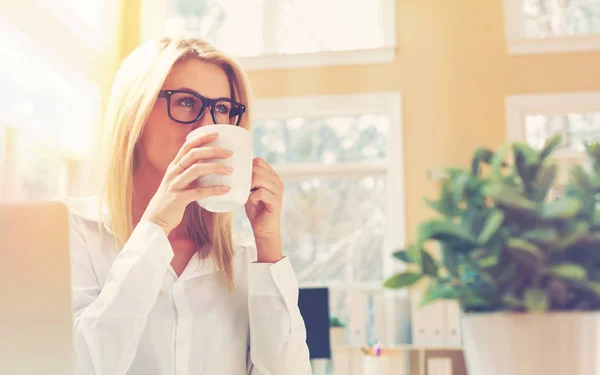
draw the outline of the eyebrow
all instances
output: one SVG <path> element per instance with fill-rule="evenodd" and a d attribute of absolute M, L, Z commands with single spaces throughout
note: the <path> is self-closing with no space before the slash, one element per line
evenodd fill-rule
<path fill-rule="evenodd" d="M 195 90 L 192 89 L 187 87 L 181 87 L 175 90 L 180 90 L 185 91 L 199 95 L 203 97 L 207 97 L 206 96 L 201 94 Z M 233 100 L 229 97 L 220 97 L 216 98 L 208 98 L 211 99 L 216 100 L 220 99 L 224 99 Z"/>

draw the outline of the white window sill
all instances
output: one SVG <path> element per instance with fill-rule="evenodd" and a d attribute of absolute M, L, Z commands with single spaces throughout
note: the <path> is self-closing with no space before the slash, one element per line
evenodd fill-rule
<path fill-rule="evenodd" d="M 342 66 L 393 62 L 395 58 L 395 46 L 372 49 L 361 50 L 318 52 L 314 53 L 277 55 L 267 55 L 251 57 L 238 57 L 237 59 L 241 65 L 246 70 L 288 69 L 294 68 L 324 66 L 333 66 L 337 65 Z"/>
<path fill-rule="evenodd" d="M 593 35 L 591 36 L 554 37 L 534 39 L 533 38 L 508 40 L 508 52 L 513 55 L 526 54 L 562 53 L 600 50 L 600 35 Z"/>

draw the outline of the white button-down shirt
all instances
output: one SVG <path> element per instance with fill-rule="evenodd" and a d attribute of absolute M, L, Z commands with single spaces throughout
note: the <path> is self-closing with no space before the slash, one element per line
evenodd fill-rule
<path fill-rule="evenodd" d="M 99 229 L 100 210 L 96 199 L 66 199 L 71 212 L 70 222 L 74 327 L 78 375 L 176 375 L 244 375 L 311 375 L 304 323 L 297 306 L 298 284 L 288 258 L 273 264 L 258 264 L 255 245 L 238 239 L 234 241 L 235 254 L 233 260 L 235 290 L 229 291 L 222 273 L 208 260 L 201 260 L 196 253 L 179 278 L 169 264 L 174 254 L 170 244 L 161 228 L 149 222 L 139 222 L 122 251 L 118 248 L 108 226 Z"/>

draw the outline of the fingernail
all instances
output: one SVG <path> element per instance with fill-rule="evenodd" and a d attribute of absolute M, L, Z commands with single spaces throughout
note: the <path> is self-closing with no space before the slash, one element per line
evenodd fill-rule
<path fill-rule="evenodd" d="M 220 134 L 217 132 L 213 133 L 208 134 L 209 137 L 216 137 Z"/>
<path fill-rule="evenodd" d="M 231 187 L 229 186 L 221 186 L 221 190 L 225 192 L 227 192 L 231 190 Z"/>
<path fill-rule="evenodd" d="M 229 166 L 225 167 L 225 171 L 229 174 L 231 174 L 233 172 L 233 168 L 231 167 L 227 167 Z"/>
<path fill-rule="evenodd" d="M 232 155 L 233 154 L 233 150 L 227 149 L 223 149 L 223 152 L 228 155 Z"/>

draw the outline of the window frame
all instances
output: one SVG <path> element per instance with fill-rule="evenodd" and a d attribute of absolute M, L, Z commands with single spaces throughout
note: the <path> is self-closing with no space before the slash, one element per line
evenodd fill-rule
<path fill-rule="evenodd" d="M 382 2 L 385 10 L 381 13 L 387 18 L 383 25 L 386 25 L 384 47 L 341 51 L 323 51 L 312 53 L 286 54 L 267 54 L 249 57 L 234 56 L 241 66 L 246 70 L 288 69 L 292 68 L 326 66 L 343 66 L 393 62 L 396 58 L 397 32 L 397 6 L 395 0 L 377 0 Z M 163 37 L 164 25 L 168 11 L 168 0 L 141 0 L 140 25 L 140 33 L 142 41 Z M 267 36 L 275 36 L 276 32 L 265 32 L 265 42 L 274 39 Z M 279 0 L 267 0 L 273 2 Z M 272 9 L 267 6 L 267 10 Z"/>
<path fill-rule="evenodd" d="M 526 117 L 529 115 L 565 115 L 569 113 L 578 112 L 586 113 L 600 111 L 600 91 L 555 93 L 511 95 L 506 98 L 506 109 L 507 139 L 511 141 L 526 142 Z M 583 164 L 588 160 L 585 152 L 564 149 L 556 151 L 553 157 L 561 167 L 556 182 L 557 187 L 564 186 L 569 177 L 568 167 L 575 164 Z"/>
<path fill-rule="evenodd" d="M 505 32 L 508 52 L 515 55 L 526 54 L 561 53 L 571 52 L 600 50 L 600 34 L 585 36 L 555 36 L 540 38 L 530 38 L 525 35 L 525 17 L 523 11 L 523 0 L 504 0 Z"/>
<path fill-rule="evenodd" d="M 369 163 L 346 162 L 329 165 L 315 163 L 297 164 L 273 164 L 274 168 L 280 175 L 284 181 L 308 176 L 347 177 L 371 175 L 387 176 L 386 183 L 386 215 L 384 247 L 382 263 L 384 279 L 406 268 L 404 264 L 393 259 L 393 252 L 404 246 L 406 241 L 405 212 L 404 155 L 402 117 L 402 95 L 396 92 L 353 94 L 300 97 L 269 98 L 254 100 L 253 115 L 254 120 L 275 119 L 285 119 L 293 117 L 320 117 L 336 115 L 385 114 L 389 117 L 388 157 L 385 162 Z M 380 337 L 387 343 L 393 343 L 395 335 L 395 313 L 392 301 L 399 296 L 407 297 L 408 291 L 384 290 L 381 282 L 321 282 L 309 283 L 303 282 L 300 287 L 326 287 L 337 292 L 368 292 L 383 291 L 383 295 L 386 300 L 385 314 L 386 337 Z M 365 332 L 356 333 L 354 328 L 350 340 L 358 342 L 357 337 Z M 353 316 L 363 313 L 349 310 L 348 313 Z"/>
<path fill-rule="evenodd" d="M 589 92 L 555 93 L 514 95 L 506 97 L 507 139 L 514 141 L 525 141 L 525 120 L 527 115 L 564 115 L 575 112 L 600 112 L 600 91 L 591 91 Z M 586 158 L 584 153 L 571 150 L 558 150 L 555 155 L 559 159 L 577 159 Z"/>
<path fill-rule="evenodd" d="M 0 139 L 4 144 L 0 158 L 0 201 L 8 201 L 21 200 L 22 191 L 17 190 L 22 177 L 19 168 L 20 160 L 18 156 L 23 150 L 18 144 L 23 137 L 32 144 L 24 149 L 33 148 L 37 153 L 47 155 L 56 161 L 59 172 L 57 181 L 53 181 L 60 195 L 77 195 L 89 187 L 90 183 L 84 174 L 89 172 L 82 166 L 91 164 L 94 150 L 88 150 L 80 152 L 75 151 L 66 146 L 55 144 L 49 144 L 36 134 L 28 133 L 28 124 L 9 110 L 8 112 L 0 112 L 1 119 L 0 130 L 4 135 Z M 39 44 L 21 29 L 8 21 L 3 21 L 0 25 L 0 29 L 7 34 L 15 45 L 22 46 L 25 57 L 21 51 L 14 48 L 5 47 L 10 53 L 22 58 L 29 58 L 30 51 L 34 51 L 47 68 L 50 73 L 66 82 L 61 89 L 73 89 L 94 96 L 98 101 L 92 110 L 87 112 L 92 137 L 97 136 L 99 129 L 98 119 L 101 108 L 100 88 L 97 83 L 90 80 L 82 70 L 73 67 L 61 60 L 49 49 Z M 86 118 L 77 118 L 78 123 L 86 124 Z M 39 84 L 39 88 L 43 88 L 45 84 L 42 80 Z M 8 58 L 16 58 L 12 55 Z M 91 146 L 95 147 L 94 141 Z"/>

